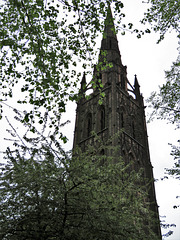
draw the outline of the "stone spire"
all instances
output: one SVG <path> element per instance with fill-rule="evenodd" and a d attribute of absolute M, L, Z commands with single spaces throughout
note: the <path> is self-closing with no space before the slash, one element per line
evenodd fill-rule
<path fill-rule="evenodd" d="M 101 45 L 98 63 L 95 67 L 94 76 L 94 78 L 98 83 L 101 79 L 103 86 L 109 85 L 113 82 L 117 84 L 121 84 L 122 81 L 122 84 L 123 90 L 127 89 L 126 84 L 127 86 L 126 73 L 126 67 L 123 66 L 121 61 L 121 57 L 118 45 L 118 42 L 115 29 L 113 17 L 110 6 L 107 9 L 107 15 L 104 24 L 104 30 Z M 95 93 L 96 89 L 94 89 Z"/>
<path fill-rule="evenodd" d="M 110 6 L 109 6 L 107 10 L 107 16 L 105 20 L 105 26 L 103 34 L 103 37 L 101 43 L 101 55 L 103 50 L 107 52 L 106 58 L 108 62 L 112 62 L 115 59 L 121 62 L 120 52 L 119 50 L 117 38 L 115 28 L 112 14 Z"/>

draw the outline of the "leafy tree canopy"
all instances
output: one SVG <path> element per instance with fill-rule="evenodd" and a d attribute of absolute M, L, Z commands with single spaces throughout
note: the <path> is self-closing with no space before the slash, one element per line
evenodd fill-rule
<path fill-rule="evenodd" d="M 154 92 L 151 96 L 148 101 L 149 101 L 151 105 L 154 109 L 152 116 L 158 116 L 162 119 L 166 119 L 173 124 L 176 124 L 177 128 L 180 128 L 180 55 L 177 60 L 177 62 L 174 62 L 172 66 L 170 71 L 166 71 L 165 74 L 166 78 L 166 82 L 163 86 L 159 88 L 159 93 Z"/>
<path fill-rule="evenodd" d="M 159 93 L 154 92 L 149 99 L 149 101 L 152 105 L 154 109 L 152 116 L 158 116 L 161 118 L 168 119 L 171 123 L 176 124 L 179 129 L 180 111 L 180 69 L 180 54 L 177 59 L 172 65 L 171 70 L 165 72 L 166 82 L 159 90 Z M 142 23 L 146 23 L 148 22 L 152 25 L 152 29 L 156 32 L 160 32 L 160 38 L 158 43 L 165 38 L 165 33 L 170 30 L 174 30 L 178 33 L 177 37 L 180 38 L 180 4 L 179 0 L 159 0 L 157 1 L 153 0 L 149 0 L 148 3 L 151 3 L 150 7 L 146 13 Z"/>
<path fill-rule="evenodd" d="M 178 130 L 180 127 L 180 54 L 178 53 L 177 59 L 172 65 L 170 70 L 165 72 L 166 83 L 159 87 L 159 92 L 153 92 L 151 96 L 148 101 L 153 109 L 151 116 L 152 118 L 157 117 L 161 119 L 167 119 L 171 123 L 176 125 Z M 164 39 L 166 32 L 174 29 L 177 33 L 177 37 L 179 41 L 180 35 L 180 0 L 150 0 L 151 6 L 145 14 L 145 18 L 142 20 L 142 24 L 148 22 L 152 25 L 152 29 L 156 32 L 160 32 L 160 37 L 158 43 Z M 180 180 L 180 141 L 178 138 L 177 145 L 170 144 L 172 147 L 171 155 L 174 157 L 175 162 L 174 166 L 170 169 L 166 169 L 166 173 Z"/>
<path fill-rule="evenodd" d="M 62 112 L 65 112 L 65 106 L 67 101 L 76 99 L 75 90 L 81 74 L 77 71 L 77 65 L 86 69 L 88 65 L 92 67 L 95 51 L 94 52 L 95 40 L 98 34 L 104 27 L 107 9 L 110 3 L 115 3 L 115 12 L 119 14 L 119 21 L 124 15 L 120 13 L 123 6 L 121 1 L 114 0 L 112 1 L 90 1 L 82 0 L 84 1 L 36 0 L 2 0 L 0 4 L 0 27 L 1 31 L 0 38 L 0 63 L 1 67 L 0 71 L 1 105 L 1 114 L 2 112 L 2 104 L 6 102 L 8 97 L 13 97 L 13 87 L 20 86 L 23 97 L 18 99 L 18 103 L 24 104 L 29 103 L 33 106 L 33 109 L 25 114 L 24 122 L 35 123 L 35 117 L 38 118 L 39 123 L 42 124 L 44 120 L 43 109 L 48 113 L 50 121 L 50 126 L 58 126 L 57 122 L 60 117 Z"/>
<path fill-rule="evenodd" d="M 14 97 L 15 93 L 14 88 L 21 88 L 21 93 L 18 97 L 18 103 L 24 104 L 25 114 L 23 121 L 28 122 L 33 132 L 34 126 L 38 121 L 41 125 L 48 117 L 48 123 L 50 127 L 55 127 L 58 131 L 61 113 L 65 112 L 65 107 L 68 100 L 72 101 L 77 99 L 77 85 L 81 78 L 80 68 L 86 70 L 86 72 L 92 71 L 94 63 L 94 56 L 97 56 L 95 49 L 97 36 L 103 32 L 105 20 L 107 16 L 107 9 L 112 6 L 118 29 L 124 32 L 125 25 L 122 20 L 125 15 L 121 10 L 124 6 L 122 1 L 114 0 L 104 0 L 100 1 L 96 0 L 90 1 L 83 0 L 79 1 L 53 0 L 2 0 L 0 4 L 0 27 L 1 31 L 0 38 L 0 83 L 1 95 L 0 100 L 1 116 L 2 118 L 3 104 L 7 104 L 8 98 Z M 129 23 L 127 28 L 135 32 L 139 38 L 143 32 L 133 28 L 133 24 Z M 32 106 L 30 110 L 27 110 L 25 103 Z M 147 28 L 146 32 L 150 32 Z"/>
<path fill-rule="evenodd" d="M 26 136 L 21 144 L 16 145 L 17 149 L 13 152 L 7 149 L 6 156 L 8 163 L 1 166 L 0 181 L 0 236 L 2 240 L 21 239 L 50 239 L 87 239 L 91 240 L 98 239 L 138 239 L 159 239 L 155 235 L 152 230 L 155 223 L 153 219 L 152 214 L 146 201 L 146 185 L 141 185 L 142 177 L 141 172 L 138 173 L 132 170 L 132 165 L 125 166 L 123 160 L 116 155 L 116 165 L 112 156 L 100 155 L 101 150 L 110 151 L 115 151 L 115 148 L 109 148 L 101 142 L 99 138 L 95 136 L 96 147 L 90 147 L 83 154 L 78 148 L 72 157 L 64 152 L 58 142 L 52 136 L 45 139 L 40 136 L 35 139 Z"/>
<path fill-rule="evenodd" d="M 148 3 L 150 3 L 150 6 L 145 14 L 144 18 L 141 22 L 145 24 L 147 22 L 151 24 L 152 28 L 153 31 L 158 32 L 160 33 L 160 37 L 158 41 L 159 42 L 164 39 L 166 32 L 167 32 L 173 29 L 177 32 L 178 36 L 179 39 L 180 35 L 180 21 L 179 23 L 180 17 L 180 1 L 178 0 L 148 0 Z"/>

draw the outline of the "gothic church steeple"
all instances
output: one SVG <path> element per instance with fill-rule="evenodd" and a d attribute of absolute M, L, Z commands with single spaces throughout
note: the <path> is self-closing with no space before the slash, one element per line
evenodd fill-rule
<path fill-rule="evenodd" d="M 109 139 L 119 132 L 121 133 L 117 142 L 112 142 L 112 145 L 118 146 L 119 155 L 123 158 L 126 163 L 133 162 L 135 170 L 142 168 L 144 172 L 144 176 L 149 182 L 148 201 L 157 221 L 154 231 L 160 240 L 161 237 L 161 232 L 158 220 L 159 219 L 157 202 L 156 201 L 152 167 L 150 160 L 148 141 L 145 117 L 143 98 L 140 92 L 139 84 L 136 76 L 135 75 L 134 86 L 131 85 L 127 77 L 127 67 L 122 65 L 120 53 L 111 10 L 109 6 L 107 13 L 107 17 L 105 21 L 105 26 L 103 36 L 101 43 L 101 47 L 97 66 L 95 66 L 93 80 L 98 78 L 98 81 L 102 81 L 103 86 L 102 91 L 104 93 L 103 104 L 99 105 L 100 94 L 97 87 L 87 100 L 84 96 L 77 104 L 76 119 L 74 138 L 74 147 L 78 145 L 84 152 L 87 146 L 93 143 L 93 137 L 91 132 L 94 131 L 105 141 Z M 85 74 L 84 74 L 81 85 L 81 91 L 84 95 Z M 107 65 L 111 63 L 111 67 Z"/>

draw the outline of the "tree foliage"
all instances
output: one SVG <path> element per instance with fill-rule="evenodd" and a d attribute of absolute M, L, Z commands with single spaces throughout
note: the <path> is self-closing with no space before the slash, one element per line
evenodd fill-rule
<path fill-rule="evenodd" d="M 180 111 L 180 101 L 179 103 L 180 95 L 180 55 L 178 55 L 177 61 L 173 63 L 170 71 L 165 71 L 166 82 L 163 86 L 159 88 L 159 92 L 153 92 L 149 100 L 149 101 L 154 109 L 152 116 L 158 116 L 162 119 L 168 119 L 172 124 L 176 123 L 179 129 Z M 160 32 L 160 38 L 158 42 L 164 39 L 165 33 L 171 30 L 175 30 L 178 34 L 178 39 L 180 36 L 180 28 L 179 24 L 180 14 L 180 7 L 179 0 L 168 0 L 164 1 L 160 0 L 157 1 L 151 0 L 147 2 L 150 3 L 150 7 L 146 13 L 142 23 L 148 22 L 152 25 L 152 29 L 156 32 Z"/>
<path fill-rule="evenodd" d="M 166 71 L 165 74 L 166 78 L 166 82 L 163 86 L 159 88 L 159 93 L 156 92 L 152 93 L 152 94 L 148 101 L 149 101 L 151 105 L 154 109 L 152 116 L 158 116 L 162 119 L 166 119 L 173 124 L 177 124 L 176 125 L 178 129 L 180 126 L 180 62 L 178 57 L 177 62 L 173 63 L 173 66 L 172 66 L 170 71 Z"/>
<path fill-rule="evenodd" d="M 148 3 L 150 3 L 150 6 L 145 14 L 145 16 L 143 20 L 142 19 L 142 23 L 146 23 L 147 22 L 151 24 L 152 28 L 153 31 L 158 32 L 160 33 L 160 37 L 158 41 L 159 42 L 164 39 L 166 32 L 167 32 L 173 29 L 177 32 L 178 36 L 179 39 L 180 35 L 180 26 L 179 22 L 180 16 L 180 1 L 178 0 L 148 0 Z"/>
<path fill-rule="evenodd" d="M 161 119 L 166 119 L 171 123 L 176 125 L 178 130 L 180 127 L 180 54 L 178 53 L 177 59 L 172 65 L 170 70 L 165 72 L 166 83 L 159 87 L 159 92 L 153 92 L 148 100 L 148 101 L 153 109 L 151 116 L 151 118 L 157 117 Z M 160 0 L 156 1 L 154 0 L 150 0 L 151 6 L 145 14 L 145 18 L 141 21 L 144 23 L 148 22 L 152 25 L 152 29 L 156 32 L 160 32 L 160 37 L 158 43 L 164 39 L 166 32 L 173 30 L 177 32 L 178 41 L 180 37 L 180 0 Z M 180 179 L 180 141 L 178 138 L 177 145 L 170 144 L 172 148 L 171 154 L 174 158 L 175 162 L 173 167 L 169 169 L 166 169 L 166 173 L 176 178 L 176 179 Z"/>
<path fill-rule="evenodd" d="M 159 87 L 159 92 L 153 92 L 148 100 L 148 101 L 153 109 L 152 113 L 151 114 L 151 120 L 155 117 L 168 120 L 170 123 L 175 124 L 177 129 L 179 129 L 180 127 L 180 58 L 179 60 L 180 56 L 179 54 L 177 61 L 173 63 L 173 64 L 170 71 L 166 71 L 165 73 L 166 79 L 166 83 L 161 87 Z M 178 138 L 177 143 L 177 145 L 174 145 L 170 144 L 172 148 L 171 154 L 174 158 L 175 162 L 174 167 L 170 169 L 166 169 L 166 173 L 179 179 L 180 175 L 180 141 Z"/>
<path fill-rule="evenodd" d="M 50 121 L 48 125 L 58 127 L 57 121 L 60 117 L 62 112 L 65 112 L 65 106 L 67 101 L 76 99 L 77 87 L 81 74 L 78 69 L 81 67 L 85 69 L 92 67 L 95 54 L 94 48 L 96 43 L 95 39 L 99 33 L 103 31 L 107 9 L 112 1 L 115 5 L 115 11 L 118 15 L 119 21 L 124 15 L 120 14 L 123 4 L 119 1 L 115 0 L 111 1 L 85 1 L 41 0 L 2 0 L 0 4 L 0 27 L 1 31 L 0 38 L 0 63 L 1 67 L 0 71 L 1 107 L 1 114 L 3 109 L 2 104 L 6 102 L 8 97 L 12 98 L 14 93 L 13 89 L 17 86 L 21 88 L 22 96 L 19 96 L 18 103 L 24 104 L 29 103 L 33 106 L 31 110 L 27 112 L 24 121 L 34 124 L 36 118 L 41 125 L 44 120 L 43 109 L 48 113 Z"/>
<path fill-rule="evenodd" d="M 90 239 L 157 239 L 152 230 L 154 223 L 153 218 L 146 200 L 146 186 L 142 187 L 140 183 L 142 178 L 141 174 L 131 170 L 131 174 L 129 174 L 130 166 L 126 166 L 121 158 L 117 159 L 115 164 L 112 156 L 100 155 L 101 149 L 104 148 L 109 151 L 115 150 L 107 148 L 96 135 L 94 138 L 99 148 L 90 146 L 84 154 L 78 148 L 72 157 L 65 153 L 56 139 L 56 135 L 52 135 L 48 138 L 44 138 L 40 135 L 36 138 L 30 138 L 25 135 L 22 143 L 16 144 L 16 149 L 14 152 L 7 148 L 6 155 L 7 164 L 1 166 L 0 181 L 1 186 L 0 189 L 0 235 L 2 240 L 21 239 Z"/>

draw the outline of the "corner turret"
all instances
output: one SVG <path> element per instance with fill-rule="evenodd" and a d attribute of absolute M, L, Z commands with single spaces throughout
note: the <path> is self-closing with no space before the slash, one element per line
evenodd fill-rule
<path fill-rule="evenodd" d="M 86 86 L 86 76 L 84 71 L 82 79 L 80 85 L 81 83 L 80 91 L 79 89 L 79 94 L 80 100 L 85 98 Z"/>
<path fill-rule="evenodd" d="M 136 73 L 135 75 L 134 84 L 134 92 L 137 100 L 139 100 L 141 96 L 140 91 L 140 87 L 137 77 Z"/>

